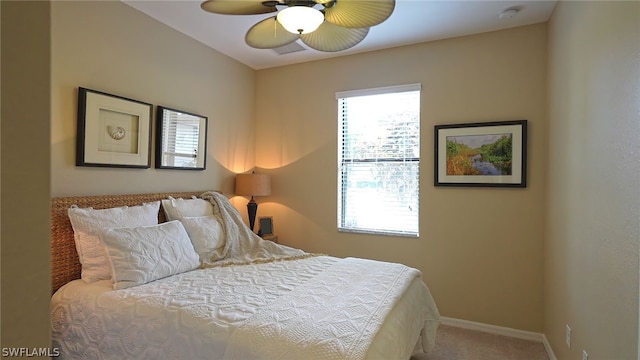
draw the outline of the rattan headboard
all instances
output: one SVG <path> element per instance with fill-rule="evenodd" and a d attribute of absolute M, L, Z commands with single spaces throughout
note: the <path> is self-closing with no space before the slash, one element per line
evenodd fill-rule
<path fill-rule="evenodd" d="M 73 230 L 68 217 L 68 209 L 74 204 L 81 208 L 90 207 L 101 209 L 114 207 L 139 205 L 145 202 L 157 201 L 170 197 L 179 198 L 177 197 L 188 198 L 202 195 L 205 191 L 198 192 L 156 193 L 143 194 L 111 195 L 64 197 L 51 198 L 51 231 L 52 293 L 68 282 L 80 278 L 81 268 L 75 245 Z M 159 213 L 159 221 L 163 222 L 166 220 L 161 206 Z"/>

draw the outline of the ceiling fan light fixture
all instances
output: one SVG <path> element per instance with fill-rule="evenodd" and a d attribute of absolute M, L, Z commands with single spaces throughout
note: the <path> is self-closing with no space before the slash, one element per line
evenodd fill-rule
<path fill-rule="evenodd" d="M 320 11 L 312 7 L 302 6 L 291 6 L 280 11 L 276 17 L 278 22 L 289 32 L 296 34 L 307 34 L 316 30 L 324 21 L 324 14 Z"/>

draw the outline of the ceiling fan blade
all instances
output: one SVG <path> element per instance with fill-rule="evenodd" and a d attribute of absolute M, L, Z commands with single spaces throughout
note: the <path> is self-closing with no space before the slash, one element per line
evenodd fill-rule
<path fill-rule="evenodd" d="M 263 4 L 261 0 L 208 0 L 201 3 L 201 8 L 206 11 L 219 14 L 238 15 L 245 15 L 271 13 L 277 11 L 275 5 L 268 6 Z"/>
<path fill-rule="evenodd" d="M 291 33 L 284 29 L 280 23 L 276 21 L 276 17 L 271 17 L 257 23 L 247 31 L 245 38 L 245 41 L 249 46 L 260 49 L 268 49 L 280 47 L 291 43 L 299 39 L 300 35 Z"/>
<path fill-rule="evenodd" d="M 316 31 L 306 34 L 300 35 L 301 40 L 308 46 L 319 51 L 330 52 L 345 50 L 354 46 L 363 40 L 366 36 L 368 34 L 369 28 L 347 28 L 335 25 L 325 21 Z"/>
<path fill-rule="evenodd" d="M 379 24 L 386 20 L 393 12 L 395 5 L 395 0 L 338 0 L 332 6 L 330 5 L 325 8 L 325 20 L 339 26 L 351 28 L 361 28 L 374 26 Z"/>

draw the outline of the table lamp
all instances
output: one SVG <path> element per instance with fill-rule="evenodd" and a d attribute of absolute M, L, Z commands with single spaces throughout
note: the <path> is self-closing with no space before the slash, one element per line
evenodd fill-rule
<path fill-rule="evenodd" d="M 251 199 L 247 205 L 250 231 L 253 231 L 258 205 L 253 198 L 256 196 L 268 196 L 271 192 L 271 183 L 270 176 L 265 174 L 257 174 L 253 172 L 249 174 L 237 174 L 235 180 L 235 194 L 243 196 L 251 196 Z"/>

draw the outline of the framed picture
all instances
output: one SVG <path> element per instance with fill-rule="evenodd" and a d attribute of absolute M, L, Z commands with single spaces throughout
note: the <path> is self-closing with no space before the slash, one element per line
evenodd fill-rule
<path fill-rule="evenodd" d="M 444 125 L 435 125 L 435 186 L 497 187 L 526 187 L 527 120 Z"/>
<path fill-rule="evenodd" d="M 151 157 L 151 131 L 152 105 L 144 102 L 80 87 L 78 91 L 78 109 L 76 155 L 76 166 L 83 166 L 139 168 L 149 168 Z"/>
<path fill-rule="evenodd" d="M 274 234 L 272 217 L 260 217 L 259 220 L 259 232 L 260 236 L 267 236 L 272 235 Z"/>
<path fill-rule="evenodd" d="M 166 169 L 204 170 L 206 166 L 207 128 L 207 117 L 161 106 L 157 106 L 157 119 L 155 168 Z"/>

